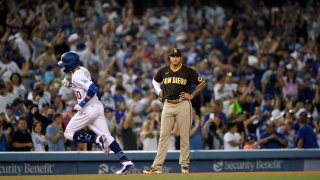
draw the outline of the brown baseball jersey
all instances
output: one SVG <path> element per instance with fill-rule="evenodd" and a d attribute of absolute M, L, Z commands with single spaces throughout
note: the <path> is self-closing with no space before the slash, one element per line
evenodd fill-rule
<path fill-rule="evenodd" d="M 154 78 L 154 80 L 160 83 L 162 82 L 163 84 L 162 88 L 164 99 L 174 100 L 175 99 L 179 99 L 179 95 L 181 92 L 185 92 L 189 93 L 191 85 L 192 84 L 199 85 L 204 82 L 203 78 L 193 69 L 182 64 L 180 68 L 179 68 L 175 71 L 173 71 L 169 65 L 162 68 L 158 71 Z"/>

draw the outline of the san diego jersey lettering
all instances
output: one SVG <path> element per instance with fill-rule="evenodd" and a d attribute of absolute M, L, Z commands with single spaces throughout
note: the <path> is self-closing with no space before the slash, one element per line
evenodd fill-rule
<path fill-rule="evenodd" d="M 164 94 L 164 99 L 168 99 L 172 100 L 175 99 L 179 99 L 179 94 L 182 92 L 189 92 L 190 90 L 191 84 L 199 85 L 204 82 L 203 78 L 193 69 L 183 65 L 178 69 L 175 71 L 172 70 L 169 65 L 164 67 L 159 70 L 154 78 L 154 80 L 160 83 L 161 83 L 162 81 L 163 85 L 162 89 Z"/>

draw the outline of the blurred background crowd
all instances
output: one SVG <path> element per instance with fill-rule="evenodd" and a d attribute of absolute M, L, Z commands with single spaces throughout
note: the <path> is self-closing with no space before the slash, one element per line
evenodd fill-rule
<path fill-rule="evenodd" d="M 175 46 L 182 50 L 185 64 L 196 69 L 207 82 L 207 86 L 201 95 L 192 100 L 193 110 L 190 143 L 191 149 L 249 149 L 298 148 L 320 148 L 320 99 L 319 95 L 320 75 L 320 3 L 315 0 L 207 0 L 157 0 L 153 1 L 135 0 L 71 0 L 61 1 L 28 0 L 22 1 L 0 0 L 0 147 L 0 151 L 37 151 L 98 150 L 96 145 L 71 142 L 64 139 L 63 132 L 70 119 L 74 114 L 73 107 L 76 102 L 72 91 L 60 84 L 64 77 L 71 78 L 59 69 L 56 62 L 64 52 L 72 50 L 78 53 L 83 66 L 90 70 L 93 80 L 99 87 L 98 96 L 105 106 L 106 122 L 112 135 L 119 141 L 125 150 L 156 150 L 161 121 L 162 104 L 155 93 L 151 81 L 156 70 L 168 63 L 168 50 Z M 179 149 L 179 132 L 177 123 L 171 133 L 169 150 Z"/>

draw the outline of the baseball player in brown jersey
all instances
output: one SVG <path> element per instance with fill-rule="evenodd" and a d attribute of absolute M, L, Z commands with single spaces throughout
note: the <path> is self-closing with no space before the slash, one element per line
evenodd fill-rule
<path fill-rule="evenodd" d="M 168 150 L 170 133 L 177 121 L 180 134 L 180 154 L 179 163 L 181 166 L 181 173 L 189 173 L 190 153 L 190 146 L 189 142 L 191 121 L 192 106 L 190 100 L 200 93 L 206 84 L 203 78 L 193 69 L 182 64 L 181 50 L 176 48 L 172 48 L 169 53 L 170 65 L 163 67 L 158 71 L 153 80 L 153 85 L 161 99 L 163 99 L 164 103 L 161 119 L 161 123 L 160 136 L 157 154 L 151 167 L 142 172 L 146 174 L 157 174 L 162 173 L 162 166 L 165 160 Z M 196 89 L 191 93 L 189 92 L 191 84 L 196 84 Z M 161 90 L 160 83 L 164 84 L 163 85 Z"/>

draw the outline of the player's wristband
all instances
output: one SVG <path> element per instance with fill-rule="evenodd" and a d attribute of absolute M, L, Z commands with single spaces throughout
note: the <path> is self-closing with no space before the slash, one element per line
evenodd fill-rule
<path fill-rule="evenodd" d="M 81 107 L 84 107 L 85 105 L 89 100 L 86 96 L 79 104 Z"/>
<path fill-rule="evenodd" d="M 98 93 L 98 89 L 97 87 L 93 82 L 89 87 L 88 89 L 87 96 L 92 97 L 94 96 L 97 91 Z M 86 106 L 84 105 L 91 99 L 89 99 L 86 97 L 78 104 L 82 107 Z"/>

